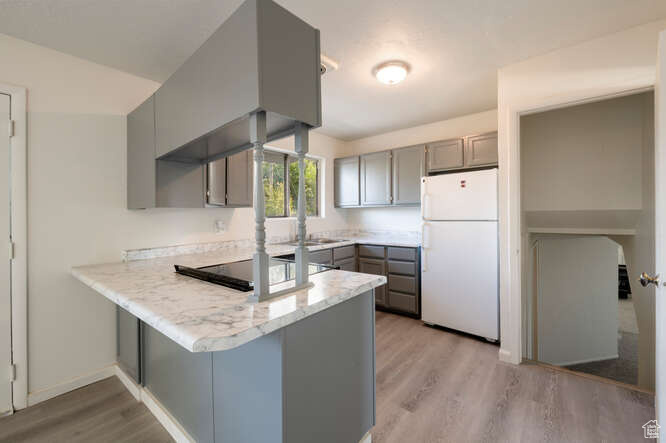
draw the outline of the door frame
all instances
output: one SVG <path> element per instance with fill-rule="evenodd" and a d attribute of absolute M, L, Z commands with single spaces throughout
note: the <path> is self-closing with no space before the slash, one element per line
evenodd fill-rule
<path fill-rule="evenodd" d="M 529 248 L 522 236 L 522 229 L 520 143 L 520 120 L 522 116 L 562 108 L 601 101 L 655 90 L 655 77 L 638 85 L 634 82 L 598 91 L 593 95 L 581 95 L 561 94 L 545 97 L 530 103 L 500 106 L 498 114 L 499 186 L 500 276 L 500 341 L 499 360 L 518 365 L 523 361 L 523 342 L 525 340 L 526 320 L 523 310 L 529 293 L 523 286 L 523 261 L 529 253 Z"/>
<path fill-rule="evenodd" d="M 0 83 L 0 92 L 10 96 L 10 119 L 14 121 L 14 135 L 10 138 L 11 160 L 11 222 L 12 230 L 11 234 L 14 245 L 14 257 L 12 261 L 11 278 L 11 344 L 12 362 L 15 366 L 15 378 L 12 384 L 12 405 L 15 410 L 27 407 L 28 387 L 27 301 L 28 284 L 27 279 L 27 163 L 27 92 L 26 88 L 8 84 Z"/>

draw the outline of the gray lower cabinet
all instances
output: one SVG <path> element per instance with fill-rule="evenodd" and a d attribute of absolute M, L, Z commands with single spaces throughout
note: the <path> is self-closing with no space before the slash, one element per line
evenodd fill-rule
<path fill-rule="evenodd" d="M 339 158 L 334 160 L 334 207 L 356 207 L 360 205 L 359 174 L 359 169 L 360 159 L 358 155 L 353 157 Z"/>
<path fill-rule="evenodd" d="M 375 364 L 374 309 L 371 290 L 358 296 L 230 350 L 211 352 L 190 352 L 151 327 L 145 326 L 145 386 L 197 442 L 242 443 L 246 442 L 279 443 L 308 443 L 314 441 L 322 443 L 358 442 L 375 423 Z"/>
<path fill-rule="evenodd" d="M 454 139 L 429 143 L 426 146 L 426 162 L 427 172 L 435 172 L 456 169 L 461 169 L 465 167 L 464 156 L 464 145 L 462 137 Z"/>
<path fill-rule="evenodd" d="M 386 267 L 384 259 L 369 258 L 359 257 L 358 262 L 358 272 L 376 275 L 386 275 Z M 382 286 L 375 288 L 375 302 L 377 306 L 386 307 L 386 285 L 382 285 Z"/>
<path fill-rule="evenodd" d="M 309 251 L 309 262 L 314 263 L 326 265 L 333 265 L 333 260 L 332 249 L 322 249 L 324 250 Z"/>
<path fill-rule="evenodd" d="M 498 164 L 498 139 L 497 132 L 465 137 L 465 167 L 473 167 L 492 166 Z"/>
<path fill-rule="evenodd" d="M 418 248 L 408 247 L 400 247 L 373 245 L 358 245 L 359 260 L 359 272 L 387 276 L 388 284 L 376 289 L 376 305 L 381 308 L 387 309 L 394 312 L 407 314 L 411 316 L 420 316 L 420 281 L 419 252 Z"/>
<path fill-rule="evenodd" d="M 418 145 L 404 148 L 396 149 L 392 151 L 392 171 L 393 175 L 392 186 L 392 203 L 395 205 L 416 205 L 420 204 L 420 193 L 421 177 L 425 175 L 425 145 Z"/>
<path fill-rule="evenodd" d="M 139 319 L 122 308 L 117 306 L 116 312 L 117 334 L 117 361 L 120 367 L 132 378 L 138 383 L 141 383 L 141 328 Z"/>
<path fill-rule="evenodd" d="M 348 245 L 350 246 L 345 246 L 332 249 L 333 257 L 333 265 L 340 267 L 340 269 L 345 271 L 356 272 L 357 270 L 356 245 Z"/>
<path fill-rule="evenodd" d="M 384 151 L 376 153 L 362 155 L 360 158 L 360 182 L 361 206 L 382 206 L 391 204 L 392 200 L 391 189 L 391 151 Z"/>

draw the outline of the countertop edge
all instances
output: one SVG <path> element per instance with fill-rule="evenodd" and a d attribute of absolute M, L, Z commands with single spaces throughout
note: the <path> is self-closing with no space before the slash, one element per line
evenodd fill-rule
<path fill-rule="evenodd" d="M 125 299 L 122 295 L 91 279 L 82 274 L 77 268 L 72 268 L 71 273 L 76 279 L 102 295 L 110 301 L 124 309 L 181 346 L 191 352 L 212 352 L 228 350 L 238 347 L 262 336 L 267 335 L 281 328 L 285 327 L 311 315 L 315 314 L 366 292 L 387 283 L 387 277 L 378 275 L 374 280 L 365 283 L 351 290 L 344 291 L 340 294 L 328 298 L 314 304 L 269 321 L 261 325 L 252 327 L 240 333 L 225 337 L 207 338 L 197 338 L 189 336 L 181 331 L 176 333 L 177 325 L 167 322 L 145 320 L 156 314 L 135 309 L 141 306 L 135 302 Z M 286 294 L 281 297 L 287 297 L 292 294 Z M 278 301 L 279 297 L 270 301 Z"/>

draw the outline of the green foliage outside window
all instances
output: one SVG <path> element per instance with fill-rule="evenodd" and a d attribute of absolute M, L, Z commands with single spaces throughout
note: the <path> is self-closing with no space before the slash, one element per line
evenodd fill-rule
<path fill-rule="evenodd" d="M 297 212 L 298 190 L 298 163 L 296 157 L 286 156 L 277 158 L 273 156 L 270 160 L 265 160 L 262 165 L 262 176 L 264 188 L 266 217 L 279 217 L 296 216 Z M 306 216 L 318 216 L 318 171 L 319 161 L 311 159 L 305 159 L 305 172 Z M 285 162 L 288 169 L 288 185 L 285 189 Z M 285 198 L 288 198 L 288 207 L 285 207 Z"/>

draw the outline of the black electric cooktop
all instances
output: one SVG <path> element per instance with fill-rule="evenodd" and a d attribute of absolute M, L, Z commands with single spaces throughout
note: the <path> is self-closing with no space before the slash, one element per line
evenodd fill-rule
<path fill-rule="evenodd" d="M 175 265 L 175 269 L 177 273 L 246 292 L 254 290 L 253 275 L 253 260 L 245 260 L 236 262 L 208 266 L 197 268 L 192 268 L 180 265 Z M 283 258 L 270 258 L 269 265 L 269 284 L 272 285 L 295 279 L 296 275 L 295 266 L 295 261 Z M 309 266 L 309 276 L 332 269 L 336 267 L 310 263 Z"/>

